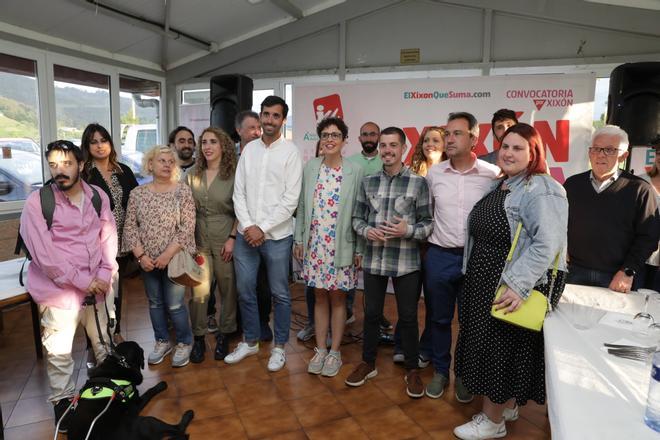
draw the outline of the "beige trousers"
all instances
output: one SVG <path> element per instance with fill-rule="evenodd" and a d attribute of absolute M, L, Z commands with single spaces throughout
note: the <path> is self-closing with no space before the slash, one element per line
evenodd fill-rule
<path fill-rule="evenodd" d="M 84 327 L 91 341 L 97 363 L 101 363 L 107 357 L 107 349 L 100 341 L 95 320 L 94 308 L 90 305 L 77 310 L 68 310 L 40 305 L 39 309 L 41 317 L 42 335 L 42 343 L 46 351 L 47 373 L 51 390 L 48 400 L 54 403 L 64 398 L 74 397 L 75 392 L 74 361 L 72 355 L 72 347 L 75 333 L 79 323 Z M 108 345 L 107 320 L 104 303 L 97 304 L 100 327 L 103 332 L 103 339 Z"/>

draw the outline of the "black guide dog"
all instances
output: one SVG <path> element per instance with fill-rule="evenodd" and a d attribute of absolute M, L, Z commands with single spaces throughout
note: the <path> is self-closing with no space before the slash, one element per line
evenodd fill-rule
<path fill-rule="evenodd" d="M 154 417 L 147 417 L 139 415 L 152 398 L 167 388 L 167 384 L 163 381 L 146 391 L 143 395 L 139 395 L 137 387 L 144 380 L 140 370 L 144 368 L 144 351 L 136 342 L 120 342 L 101 364 L 89 372 L 89 379 L 82 389 L 79 396 L 70 410 L 71 413 L 67 435 L 69 440 L 117 440 L 160 440 L 164 438 L 175 440 L 188 439 L 186 430 L 194 415 L 192 410 L 186 411 L 177 425 L 168 424 Z"/>

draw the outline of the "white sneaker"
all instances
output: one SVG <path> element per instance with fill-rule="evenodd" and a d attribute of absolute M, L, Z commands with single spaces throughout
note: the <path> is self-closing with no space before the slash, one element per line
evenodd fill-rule
<path fill-rule="evenodd" d="M 229 364 L 232 364 L 240 362 L 243 359 L 248 356 L 257 354 L 259 350 L 259 344 L 255 342 L 255 345 L 251 346 L 245 342 L 239 342 L 239 343 L 233 352 L 225 356 L 224 361 Z"/>
<path fill-rule="evenodd" d="M 503 413 L 503 417 L 505 422 L 509 422 L 517 420 L 519 417 L 519 408 L 517 404 L 512 408 L 505 408 Z"/>
<path fill-rule="evenodd" d="M 269 371 L 274 372 L 281 370 L 284 366 L 286 361 L 286 357 L 284 349 L 278 347 L 274 347 L 271 351 L 271 355 L 267 367 Z"/>
<path fill-rule="evenodd" d="M 405 357 L 403 353 L 394 353 L 393 358 L 393 363 L 398 364 L 403 364 L 405 360 Z"/>
<path fill-rule="evenodd" d="M 453 432 L 456 437 L 463 440 L 482 440 L 494 438 L 501 438 L 507 435 L 504 419 L 499 424 L 492 421 L 482 412 L 472 417 L 472 421 L 455 428 Z"/>

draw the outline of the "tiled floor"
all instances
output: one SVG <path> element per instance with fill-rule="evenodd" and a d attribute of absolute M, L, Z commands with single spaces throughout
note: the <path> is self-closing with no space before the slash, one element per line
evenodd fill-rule
<path fill-rule="evenodd" d="M 309 375 L 306 371 L 313 344 L 305 345 L 296 340 L 295 333 L 304 321 L 305 306 L 302 288 L 296 286 L 293 290 L 295 310 L 285 369 L 276 373 L 269 373 L 266 367 L 269 354 L 269 344 L 262 345 L 259 355 L 232 366 L 212 360 L 212 351 L 202 364 L 173 369 L 167 361 L 158 366 L 145 368 L 141 392 L 164 379 L 169 388 L 153 400 L 143 412 L 175 424 L 186 409 L 194 409 L 195 417 L 188 430 L 191 439 L 220 438 L 224 440 L 249 438 L 310 439 L 352 439 L 453 438 L 452 429 L 470 418 L 479 408 L 477 401 L 465 406 L 455 401 L 452 388 L 440 399 L 410 399 L 405 393 L 402 368 L 392 364 L 392 347 L 380 347 L 377 377 L 361 388 L 349 388 L 342 382 L 361 358 L 361 344 L 346 336 L 342 352 L 344 365 L 338 377 L 328 378 Z M 35 360 L 30 323 L 29 307 L 22 306 L 4 313 L 4 330 L 0 337 L 0 395 L 6 439 L 34 440 L 52 438 L 54 428 L 52 408 L 46 401 L 48 386 L 43 362 Z M 140 278 L 128 280 L 124 311 L 123 331 L 126 338 L 140 343 L 147 352 L 152 348 L 153 334 Z M 510 439 L 543 439 L 551 437 L 544 406 L 529 404 L 521 410 L 521 419 L 507 426 Z M 86 379 L 84 340 L 79 334 L 73 344 L 78 384 L 82 385 Z M 362 324 L 361 292 L 356 302 L 357 322 L 348 327 L 347 333 L 359 335 Z M 386 316 L 395 320 L 396 306 L 391 295 L 386 301 Z M 425 381 L 431 380 L 432 372 L 429 367 L 421 374 Z M 208 350 L 214 349 L 214 337 L 207 336 Z"/>

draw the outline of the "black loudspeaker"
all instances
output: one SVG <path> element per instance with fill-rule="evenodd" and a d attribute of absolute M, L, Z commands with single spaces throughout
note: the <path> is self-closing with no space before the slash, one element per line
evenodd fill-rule
<path fill-rule="evenodd" d="M 607 123 L 617 125 L 628 133 L 631 146 L 649 145 L 660 133 L 660 62 L 642 62 L 638 63 L 627 63 L 619 66 L 611 72 L 608 100 Z"/>
<path fill-rule="evenodd" d="M 253 82 L 251 78 L 242 75 L 232 74 L 212 77 L 210 81 L 210 101 L 211 113 L 210 118 L 211 126 L 217 127 L 222 129 L 232 137 L 235 142 L 239 142 L 239 137 L 235 129 L 235 118 L 238 113 L 244 110 L 250 110 L 252 107 L 252 102 Z"/>

